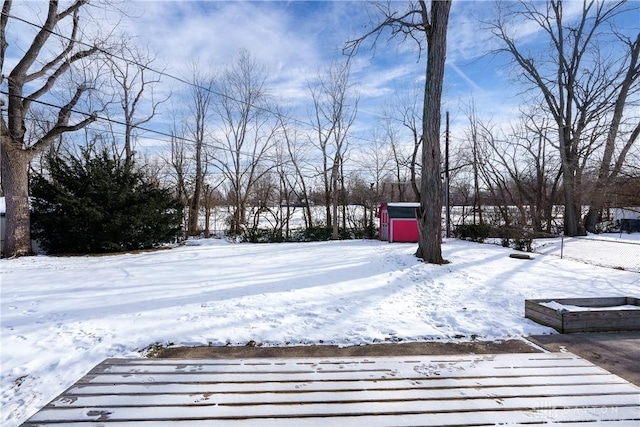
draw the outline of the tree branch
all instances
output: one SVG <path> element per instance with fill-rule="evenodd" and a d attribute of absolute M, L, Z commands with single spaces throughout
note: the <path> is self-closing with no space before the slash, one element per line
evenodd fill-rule
<path fill-rule="evenodd" d="M 83 120 L 73 125 L 68 124 L 73 110 L 83 93 L 90 89 L 86 86 L 82 85 L 77 88 L 75 93 L 71 100 L 64 106 L 60 109 L 56 124 L 43 136 L 30 147 L 30 150 L 40 152 L 46 148 L 55 138 L 64 133 L 78 130 L 95 121 L 97 117 L 95 113 Z"/>
<path fill-rule="evenodd" d="M 375 46 L 382 33 L 386 28 L 390 28 L 391 34 L 389 40 L 393 39 L 396 35 L 402 34 L 404 38 L 411 37 L 418 45 L 421 51 L 423 47 L 421 46 L 419 35 L 428 33 L 428 19 L 423 21 L 423 14 L 427 13 L 423 0 L 419 0 L 419 7 L 412 2 L 409 5 L 409 9 L 403 14 L 391 10 L 389 1 L 386 5 L 379 3 L 374 4 L 382 18 L 379 23 L 371 30 L 359 38 L 347 41 L 343 49 L 343 53 L 349 56 L 354 56 L 358 51 L 363 42 L 373 36 L 372 46 Z M 413 19 L 417 15 L 419 19 Z"/>
<path fill-rule="evenodd" d="M 24 98 L 23 103 L 23 109 L 28 109 L 32 101 L 49 92 L 59 77 L 65 73 L 70 68 L 73 63 L 97 53 L 99 49 L 95 47 L 75 53 L 71 58 L 61 64 L 42 86 L 30 95 Z"/>
<path fill-rule="evenodd" d="M 11 8 L 12 2 L 11 0 L 5 0 L 2 9 L 2 13 L 0 17 L 0 84 L 4 81 L 3 68 L 6 49 L 8 47 L 8 43 L 6 40 L 6 28 L 8 20 L 9 14 Z M 0 100 L 0 105 L 4 104 Z"/>

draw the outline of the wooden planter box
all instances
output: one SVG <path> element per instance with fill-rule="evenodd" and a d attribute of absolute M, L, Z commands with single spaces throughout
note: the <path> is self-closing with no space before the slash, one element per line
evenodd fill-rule
<path fill-rule="evenodd" d="M 640 309 L 621 307 L 626 305 L 640 306 L 640 299 L 629 297 L 610 297 L 608 298 L 578 298 L 556 299 L 543 299 L 525 300 L 525 317 L 543 325 L 551 327 L 562 333 L 589 332 L 616 331 L 635 331 L 640 330 Z M 553 306 L 548 308 L 545 303 Z"/>

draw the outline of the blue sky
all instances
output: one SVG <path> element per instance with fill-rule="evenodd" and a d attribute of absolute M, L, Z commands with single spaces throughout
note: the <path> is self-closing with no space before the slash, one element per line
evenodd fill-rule
<path fill-rule="evenodd" d="M 229 64 L 242 48 L 270 69 L 272 90 L 286 102 L 300 107 L 309 100 L 307 83 L 332 61 L 345 59 L 342 50 L 346 41 L 362 35 L 371 27 L 370 6 L 360 1 L 261 1 L 255 2 L 233 1 L 138 1 L 131 3 L 132 15 L 126 31 L 151 47 L 158 55 L 157 65 L 168 66 L 167 71 L 177 75 L 187 75 L 186 66 L 193 58 L 215 69 Z M 474 98 L 477 105 L 497 116 L 510 114 L 518 103 L 508 79 L 508 69 L 505 59 L 484 57 L 491 44 L 489 34 L 482 31 L 478 18 L 486 18 L 494 4 L 490 2 L 454 1 L 451 14 L 444 100 L 446 109 L 456 118 L 460 108 Z M 353 63 L 352 72 L 360 94 L 359 120 L 356 129 L 367 134 L 372 121 L 382 114 L 382 109 L 415 87 L 420 88 L 424 78 L 425 56 L 418 58 L 415 42 L 409 40 L 402 44 L 395 40 L 387 42 L 386 34 L 379 41 L 374 52 L 367 43 L 360 50 Z M 401 8 L 404 2 L 395 2 Z"/>
<path fill-rule="evenodd" d="M 269 69 L 271 93 L 284 103 L 296 109 L 298 118 L 304 120 L 310 97 L 307 86 L 331 61 L 344 60 L 342 51 L 345 41 L 363 35 L 371 25 L 371 8 L 363 1 L 171 1 L 136 0 L 122 2 L 120 6 L 128 12 L 126 17 L 105 13 L 98 2 L 91 6 L 92 16 L 109 28 L 117 23 L 117 30 L 123 32 L 142 46 L 148 46 L 157 58 L 153 66 L 183 78 L 189 74 L 187 66 L 196 59 L 203 68 L 216 70 L 229 65 L 243 48 Z M 491 1 L 470 1 L 454 0 L 451 9 L 443 102 L 443 109 L 451 112 L 453 135 L 460 137 L 466 122 L 464 111 L 472 100 L 481 115 L 498 123 L 512 119 L 522 101 L 522 88 L 515 83 L 512 69 L 506 56 L 488 54 L 498 44 L 481 21 L 495 18 L 495 3 Z M 396 102 L 415 87 L 420 88 L 424 77 L 425 57 L 418 59 L 415 43 L 410 40 L 400 43 L 382 36 L 375 51 L 363 46 L 353 61 L 352 78 L 360 94 L 359 119 L 354 128 L 360 138 L 369 138 L 373 127 L 385 107 Z M 513 28 L 527 47 L 539 51 L 546 48 L 538 42 L 539 30 L 534 26 L 522 23 Z M 27 19 L 39 21 L 46 6 L 44 2 L 21 1 L 13 13 Z M 640 20 L 636 13 L 628 13 L 619 20 L 620 27 L 628 31 L 638 31 Z M 149 125 L 165 130 L 171 119 L 169 111 L 164 111 Z M 176 101 L 184 87 L 169 78 L 163 78 L 163 89 L 172 89 Z M 582 1 L 567 1 L 564 12 L 569 16 L 579 10 Z M 391 4 L 402 10 L 407 2 L 395 1 Z M 15 23 L 16 39 L 21 37 L 19 26 Z"/>

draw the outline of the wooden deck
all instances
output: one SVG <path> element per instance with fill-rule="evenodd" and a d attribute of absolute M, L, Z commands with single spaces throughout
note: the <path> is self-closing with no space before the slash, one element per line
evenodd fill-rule
<path fill-rule="evenodd" d="M 410 356 L 404 357 L 207 360 L 157 359 L 107 359 L 32 417 L 23 426 L 266 426 L 469 426 L 559 423 L 563 426 L 583 426 L 585 422 L 597 422 L 596 426 L 640 426 L 640 388 L 570 353 L 528 353 L 516 354 L 464 356 Z"/>

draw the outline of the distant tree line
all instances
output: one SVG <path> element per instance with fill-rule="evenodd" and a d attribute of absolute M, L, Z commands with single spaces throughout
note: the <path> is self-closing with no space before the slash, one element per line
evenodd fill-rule
<path fill-rule="evenodd" d="M 170 195 L 182 208 L 160 210 L 180 213 L 181 232 L 187 237 L 211 235 L 211 212 L 223 205 L 228 212 L 225 224 L 227 234 L 256 241 L 267 235 L 272 240 L 323 238 L 375 237 L 377 207 L 384 201 L 421 201 L 421 222 L 431 231 L 421 239 L 434 243 L 420 247 L 435 255 L 432 262 L 442 262 L 439 250 L 444 164 L 440 149 L 445 137 L 432 107 L 425 112 L 426 90 L 438 90 L 435 86 L 415 88 L 410 95 L 391 98 L 379 113 L 380 119 L 365 137 L 354 131 L 361 96 L 352 72 L 352 56 L 368 37 L 403 35 L 417 42 L 420 50 L 435 55 L 426 66 L 443 61 L 446 28 L 434 28 L 433 17 L 448 15 L 449 2 L 436 2 L 374 3 L 375 30 L 345 45 L 350 54 L 333 62 L 306 83 L 310 109 L 303 118 L 285 108 L 269 85 L 270 71 L 245 49 L 226 65 L 213 70 L 193 59 L 188 76 L 179 77 L 181 87 L 172 94 L 166 89 L 168 72 L 154 68 L 154 53 L 133 45 L 130 38 L 93 40 L 81 29 L 91 23 L 85 0 L 77 0 L 62 6 L 53 0 L 31 44 L 11 70 L 2 70 L 2 187 L 7 203 L 7 235 L 3 256 L 17 256 L 31 252 L 29 196 L 47 204 L 52 193 L 43 190 L 66 161 L 67 166 L 97 161 Z M 461 110 L 467 121 L 464 133 L 451 137 L 449 204 L 468 207 L 455 221 L 570 235 L 596 230 L 596 225 L 610 207 L 640 205 L 640 153 L 638 149 L 640 86 L 640 32 L 632 35 L 615 29 L 615 19 L 623 14 L 638 14 L 638 3 L 584 0 L 578 13 L 567 14 L 561 1 L 549 0 L 544 3 L 512 2 L 499 4 L 494 21 L 484 23 L 499 45 L 496 54 L 510 57 L 517 81 L 525 95 L 520 113 L 509 123 L 497 122 L 488 111 L 477 111 L 472 100 Z M 511 30 L 527 23 L 546 36 L 549 48 L 534 52 Z M 9 0 L 3 6 L 0 24 L 3 68 L 14 20 Z M 156 132 L 150 127 L 160 112 L 174 124 L 169 132 Z M 302 212 L 306 237 L 297 235 L 291 224 L 294 213 Z M 35 235 L 45 240 L 43 222 L 34 223 Z M 144 148 L 150 142 L 164 144 L 158 153 Z M 46 42 L 59 41 L 57 53 L 45 48 Z M 406 6 L 405 15 L 393 8 Z"/>

